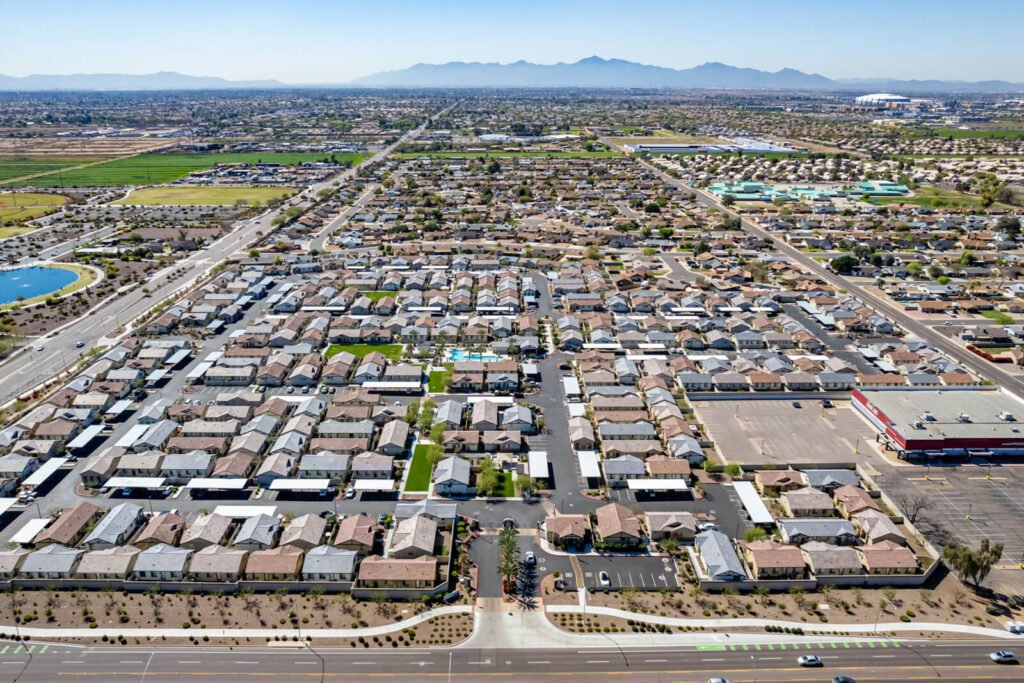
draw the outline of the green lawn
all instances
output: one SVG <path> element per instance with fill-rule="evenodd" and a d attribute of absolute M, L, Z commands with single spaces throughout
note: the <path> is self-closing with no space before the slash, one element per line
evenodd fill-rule
<path fill-rule="evenodd" d="M 507 498 L 515 497 L 515 489 L 513 477 L 511 473 L 499 470 L 497 473 L 498 481 L 498 487 L 494 495 Z"/>
<path fill-rule="evenodd" d="M 296 192 L 294 188 L 282 187 L 251 187 L 175 186 L 157 186 L 144 188 L 132 192 L 126 197 L 113 203 L 128 205 L 173 206 L 231 206 L 241 202 L 250 205 L 262 205 L 271 200 L 287 198 Z"/>
<path fill-rule="evenodd" d="M 384 291 L 364 291 L 359 294 L 364 295 L 371 299 L 372 301 L 376 302 L 388 296 L 392 296 L 393 297 L 397 296 L 398 292 Z"/>
<path fill-rule="evenodd" d="M 351 353 L 357 357 L 361 358 L 372 352 L 380 352 L 392 362 L 400 362 L 403 352 L 403 346 L 399 344 L 380 345 L 366 344 L 331 344 L 327 349 L 324 355 L 327 360 L 335 355 L 344 351 Z"/>
<path fill-rule="evenodd" d="M 42 186 L 94 186 L 117 185 L 146 185 L 167 183 L 182 178 L 192 172 L 209 168 L 218 164 L 239 163 L 265 163 L 296 164 L 306 161 L 320 161 L 334 157 L 338 162 L 347 161 L 356 162 L 366 156 L 355 153 L 330 155 L 319 153 L 287 153 L 253 152 L 246 153 L 160 154 L 145 154 L 113 161 L 24 181 L 22 184 Z"/>
<path fill-rule="evenodd" d="M 867 199 L 868 203 L 877 205 L 900 204 L 906 204 L 934 208 L 982 208 L 979 197 L 960 192 L 935 187 L 926 186 L 915 189 L 913 196 L 895 197 L 876 197 Z"/>
<path fill-rule="evenodd" d="M 430 372 L 428 383 L 428 389 L 430 393 L 445 393 L 448 389 L 452 378 L 453 364 L 447 364 L 445 370 L 434 370 Z"/>
<path fill-rule="evenodd" d="M 67 201 L 67 197 L 58 194 L 40 193 L 1 193 L 0 198 L 0 225 L 11 224 L 28 220 L 54 212 Z"/>
<path fill-rule="evenodd" d="M 414 450 L 413 457 L 409 465 L 410 470 L 406 480 L 405 491 L 416 492 L 428 492 L 431 480 L 433 465 L 431 454 L 432 450 L 438 448 L 436 444 L 418 444 Z"/>
<path fill-rule="evenodd" d="M 1014 325 L 1014 320 L 1011 316 L 1004 312 L 996 310 L 984 310 L 979 312 L 981 316 L 1002 325 Z"/>
<path fill-rule="evenodd" d="M 517 158 L 521 157 L 544 158 L 605 158 L 621 156 L 620 152 L 612 151 L 575 151 L 565 152 L 523 151 L 509 152 L 497 150 L 486 152 L 440 152 L 400 153 L 392 156 L 403 159 L 413 159 L 427 157 L 452 159 L 457 158 L 484 158 L 488 157 L 503 158 Z"/>

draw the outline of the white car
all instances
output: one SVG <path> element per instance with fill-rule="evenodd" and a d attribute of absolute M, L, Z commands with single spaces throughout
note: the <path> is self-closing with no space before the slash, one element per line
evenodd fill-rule
<path fill-rule="evenodd" d="M 701 522 L 696 525 L 697 531 L 700 532 L 715 530 L 718 528 L 716 524 L 712 522 Z"/>
<path fill-rule="evenodd" d="M 805 655 L 799 657 L 797 661 L 801 667 L 819 667 L 823 666 L 823 662 L 817 655 Z"/>
<path fill-rule="evenodd" d="M 1015 655 L 1012 651 L 995 651 L 990 654 L 990 658 L 993 662 L 1001 664 L 1016 664 L 1018 661 Z"/>
<path fill-rule="evenodd" d="M 611 583 L 609 575 L 606 571 L 601 571 L 598 575 L 599 582 L 602 587 L 610 587 Z"/>
<path fill-rule="evenodd" d="M 534 566 L 537 562 L 535 554 L 533 551 L 527 551 L 525 554 L 525 564 L 529 566 Z"/>

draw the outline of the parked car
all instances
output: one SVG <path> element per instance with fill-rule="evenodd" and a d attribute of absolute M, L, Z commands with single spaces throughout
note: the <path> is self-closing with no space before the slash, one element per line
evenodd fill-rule
<path fill-rule="evenodd" d="M 600 571 L 598 577 L 601 586 L 606 588 L 611 586 L 611 583 L 609 575 L 606 571 Z"/>

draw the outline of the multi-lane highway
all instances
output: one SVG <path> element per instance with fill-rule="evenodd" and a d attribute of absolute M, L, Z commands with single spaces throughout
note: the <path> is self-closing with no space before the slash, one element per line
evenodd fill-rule
<path fill-rule="evenodd" d="M 891 683 L 943 679 L 955 681 L 1021 681 L 1024 671 L 1019 666 L 994 664 L 988 655 L 1002 643 L 945 641 L 911 642 L 871 646 L 859 641 L 829 643 L 820 648 L 799 643 L 783 646 L 702 646 L 619 648 L 610 637 L 608 647 L 579 649 L 455 648 L 416 649 L 406 648 L 343 648 L 292 643 L 279 647 L 167 647 L 77 647 L 55 644 L 32 643 L 32 655 L 19 645 L 0 646 L 0 677 L 32 683 L 51 683 L 55 681 L 146 681 L 152 683 L 184 680 L 229 682 L 279 678 L 291 681 L 361 681 L 384 677 L 414 681 L 441 680 L 481 681 L 516 680 L 577 682 L 608 681 L 702 683 L 713 677 L 725 677 L 733 683 L 767 682 L 812 683 L 831 680 L 835 676 L 848 676 L 861 683 L 867 681 Z M 820 668 L 799 667 L 796 658 L 803 654 L 818 654 L 825 664 Z"/>

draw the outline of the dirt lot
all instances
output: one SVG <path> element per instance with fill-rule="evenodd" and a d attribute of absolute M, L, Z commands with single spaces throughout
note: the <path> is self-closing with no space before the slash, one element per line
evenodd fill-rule
<path fill-rule="evenodd" d="M 588 604 L 611 607 L 634 612 L 681 618 L 711 618 L 734 617 L 775 619 L 806 622 L 808 631 L 817 623 L 850 624 L 865 624 L 879 622 L 912 621 L 967 624 L 1000 629 L 1005 621 L 1024 619 L 1024 609 L 1011 609 L 1003 602 L 992 602 L 964 586 L 953 575 L 947 574 L 934 585 L 924 589 L 835 589 L 816 592 L 775 593 L 763 595 L 749 594 L 708 594 L 691 585 L 679 593 L 666 592 L 662 593 L 631 591 L 588 593 Z M 556 591 L 545 584 L 543 598 L 547 604 L 578 604 L 576 592 Z M 993 603 L 1001 612 L 993 615 L 985 611 Z"/>
<path fill-rule="evenodd" d="M 425 604 L 356 601 L 348 594 L 326 595 L 310 594 L 259 594 L 229 595 L 136 593 L 79 591 L 68 592 L 24 590 L 0 596 L 0 612 L 13 616 L 16 623 L 36 627 L 71 628 L 139 628 L 195 628 L 197 640 L 202 640 L 204 628 L 266 628 L 282 630 L 279 640 L 289 640 L 298 629 L 353 628 L 380 626 L 407 619 L 428 609 Z M 364 647 L 402 645 L 448 645 L 468 637 L 472 629 L 471 614 L 441 616 L 403 631 L 399 642 L 397 636 L 360 639 L 330 639 L 334 644 L 351 642 Z M 263 639 L 241 639 L 234 642 L 257 642 Z"/>

